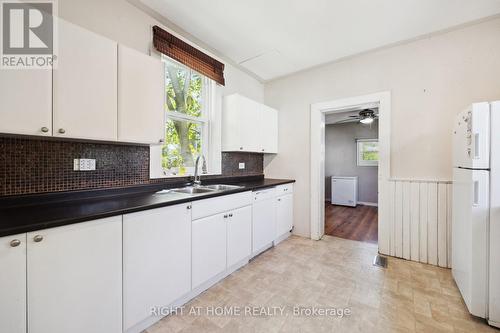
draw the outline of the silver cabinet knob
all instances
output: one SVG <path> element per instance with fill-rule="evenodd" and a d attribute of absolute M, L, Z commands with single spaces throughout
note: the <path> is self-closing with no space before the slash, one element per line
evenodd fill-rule
<path fill-rule="evenodd" d="M 262 149 L 262 152 L 266 151 L 264 150 L 266 149 Z"/>
<path fill-rule="evenodd" d="M 11 247 L 16 247 L 20 245 L 21 243 L 22 242 L 18 239 L 15 239 L 11 241 L 10 244 Z"/>
<path fill-rule="evenodd" d="M 230 212 L 229 217 L 233 217 L 233 214 L 231 213 Z"/>
<path fill-rule="evenodd" d="M 243 150 L 243 147 L 240 147 L 240 150 Z"/>
<path fill-rule="evenodd" d="M 43 236 L 41 235 L 36 235 L 36 237 L 35 235 L 33 239 L 34 241 L 35 242 L 41 242 L 43 240 Z"/>
<path fill-rule="evenodd" d="M 278 199 L 278 201 L 281 201 L 281 199 Z"/>
<path fill-rule="evenodd" d="M 65 129 L 61 128 L 57 131 L 61 134 L 64 134 L 65 133 Z"/>
<path fill-rule="evenodd" d="M 42 127 L 41 130 L 44 134 L 45 133 L 49 132 L 49 128 L 45 127 Z"/>
<path fill-rule="evenodd" d="M 193 207 L 190 205 L 189 205 L 185 208 L 189 210 Z"/>
<path fill-rule="evenodd" d="M 158 142 L 160 143 L 164 143 L 164 139 L 159 139 Z"/>
<path fill-rule="evenodd" d="M 224 218 L 228 218 L 228 217 L 227 213 L 225 216 L 224 214 Z"/>

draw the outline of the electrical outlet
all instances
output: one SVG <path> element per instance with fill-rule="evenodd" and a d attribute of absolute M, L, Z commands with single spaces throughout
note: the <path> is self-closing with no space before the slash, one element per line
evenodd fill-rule
<path fill-rule="evenodd" d="M 239 168 L 240 170 L 245 169 L 245 163 L 239 163 Z"/>
<path fill-rule="evenodd" d="M 74 165 L 73 169 L 76 171 L 92 171 L 96 169 L 96 160 L 94 159 L 74 159 Z"/>

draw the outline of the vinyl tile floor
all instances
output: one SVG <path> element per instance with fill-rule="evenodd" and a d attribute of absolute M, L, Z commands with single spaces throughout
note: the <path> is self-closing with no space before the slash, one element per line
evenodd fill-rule
<path fill-rule="evenodd" d="M 469 315 L 451 275 L 451 270 L 394 258 L 388 258 L 388 269 L 372 266 L 373 259 L 377 252 L 377 245 L 327 236 L 318 241 L 292 236 L 212 287 L 185 305 L 183 311 L 166 317 L 144 332 L 151 333 L 188 332 L 386 332 L 500 332 L 479 319 Z"/>

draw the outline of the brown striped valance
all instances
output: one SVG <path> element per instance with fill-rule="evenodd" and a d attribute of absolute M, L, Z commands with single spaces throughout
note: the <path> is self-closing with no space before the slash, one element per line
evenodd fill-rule
<path fill-rule="evenodd" d="M 153 26 L 153 44 L 156 50 L 177 61 L 206 76 L 222 85 L 225 85 L 224 74 L 224 64 L 218 61 L 178 38 L 168 32 L 157 26 Z"/>

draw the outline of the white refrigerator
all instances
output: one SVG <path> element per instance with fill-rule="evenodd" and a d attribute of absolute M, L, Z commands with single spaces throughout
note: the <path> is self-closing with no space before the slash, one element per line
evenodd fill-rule
<path fill-rule="evenodd" d="M 491 325 L 500 327 L 500 168 L 500 101 L 491 103 L 476 103 L 458 115 L 453 128 L 453 173 L 452 250 L 452 273 L 470 313 L 488 320 Z"/>

